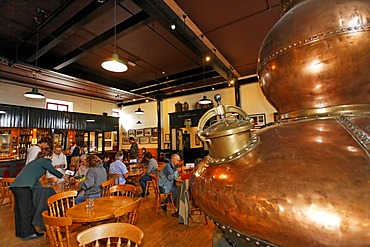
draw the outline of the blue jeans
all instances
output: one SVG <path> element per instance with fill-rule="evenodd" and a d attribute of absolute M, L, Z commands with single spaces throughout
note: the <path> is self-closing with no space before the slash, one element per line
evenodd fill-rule
<path fill-rule="evenodd" d="M 151 181 L 152 179 L 149 174 L 145 174 L 144 176 L 139 179 L 139 182 L 142 189 L 142 193 L 144 193 L 145 195 L 146 189 L 146 183 L 147 181 Z"/>
<path fill-rule="evenodd" d="M 85 198 L 100 198 L 101 196 L 101 192 L 99 192 L 99 193 L 87 195 L 86 194 L 80 195 L 76 197 L 76 204 L 77 204 L 81 203 L 85 201 Z"/>

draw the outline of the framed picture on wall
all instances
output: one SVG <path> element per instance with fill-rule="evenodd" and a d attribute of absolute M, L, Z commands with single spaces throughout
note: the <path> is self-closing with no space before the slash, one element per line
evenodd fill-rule
<path fill-rule="evenodd" d="M 111 141 L 105 141 L 105 147 L 111 147 L 112 143 Z"/>
<path fill-rule="evenodd" d="M 136 133 L 135 129 L 132 129 L 128 130 L 128 137 L 135 137 Z"/>
<path fill-rule="evenodd" d="M 258 114 L 248 115 L 249 118 L 253 119 L 253 122 L 255 126 L 253 127 L 258 128 L 260 128 L 266 124 L 266 116 L 263 112 L 263 114 Z"/>
<path fill-rule="evenodd" d="M 104 134 L 104 138 L 107 139 L 111 139 L 111 132 L 109 131 L 110 132 L 105 132 Z"/>
<path fill-rule="evenodd" d="M 151 137 L 140 137 L 139 139 L 139 143 L 142 144 L 148 144 L 149 142 L 149 138 Z"/>
<path fill-rule="evenodd" d="M 129 137 L 122 137 L 122 144 L 125 145 L 129 145 L 130 144 L 129 139 Z"/>
<path fill-rule="evenodd" d="M 152 134 L 152 129 L 150 128 L 145 128 L 144 131 L 144 136 L 151 136 Z"/>
<path fill-rule="evenodd" d="M 170 142 L 170 134 L 165 134 L 164 141 L 165 142 Z"/>
<path fill-rule="evenodd" d="M 136 137 L 140 137 L 144 136 L 144 130 L 142 129 L 137 129 L 136 132 Z"/>
<path fill-rule="evenodd" d="M 152 136 L 151 138 L 150 136 L 150 143 L 153 144 L 157 144 L 158 142 L 158 137 L 156 137 Z"/>
<path fill-rule="evenodd" d="M 152 128 L 152 136 L 158 136 L 158 129 L 156 128 Z"/>

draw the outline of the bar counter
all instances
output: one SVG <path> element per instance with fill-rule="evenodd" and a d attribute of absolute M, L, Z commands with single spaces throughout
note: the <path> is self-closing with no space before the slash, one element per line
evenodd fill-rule
<path fill-rule="evenodd" d="M 22 169 L 25 165 L 26 161 L 26 159 L 21 159 L 7 158 L 3 158 L 5 159 L 0 159 L 0 177 L 4 178 L 9 177 L 16 177 L 16 176 Z"/>

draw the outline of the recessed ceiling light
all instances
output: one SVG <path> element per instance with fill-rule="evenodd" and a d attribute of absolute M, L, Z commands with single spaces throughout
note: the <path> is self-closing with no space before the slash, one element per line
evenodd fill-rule
<path fill-rule="evenodd" d="M 208 62 L 212 59 L 211 58 L 210 56 L 206 56 L 205 60 Z"/>

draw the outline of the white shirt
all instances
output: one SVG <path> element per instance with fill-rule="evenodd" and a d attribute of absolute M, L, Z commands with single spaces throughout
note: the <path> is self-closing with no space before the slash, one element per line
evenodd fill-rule
<path fill-rule="evenodd" d="M 41 148 L 37 145 L 33 145 L 35 146 L 31 146 L 27 151 L 27 156 L 26 165 L 30 162 L 36 159 L 36 158 L 38 154 L 41 150 Z"/>
<path fill-rule="evenodd" d="M 58 155 L 57 156 L 54 152 L 53 154 L 52 160 L 52 164 L 54 167 L 61 164 L 64 164 L 64 168 L 57 168 L 57 170 L 63 174 L 65 174 L 65 169 L 67 166 L 67 161 L 66 156 L 62 153 L 61 153 Z M 55 177 L 55 176 L 48 172 L 46 174 L 47 179 L 48 178 L 50 178 Z"/>

